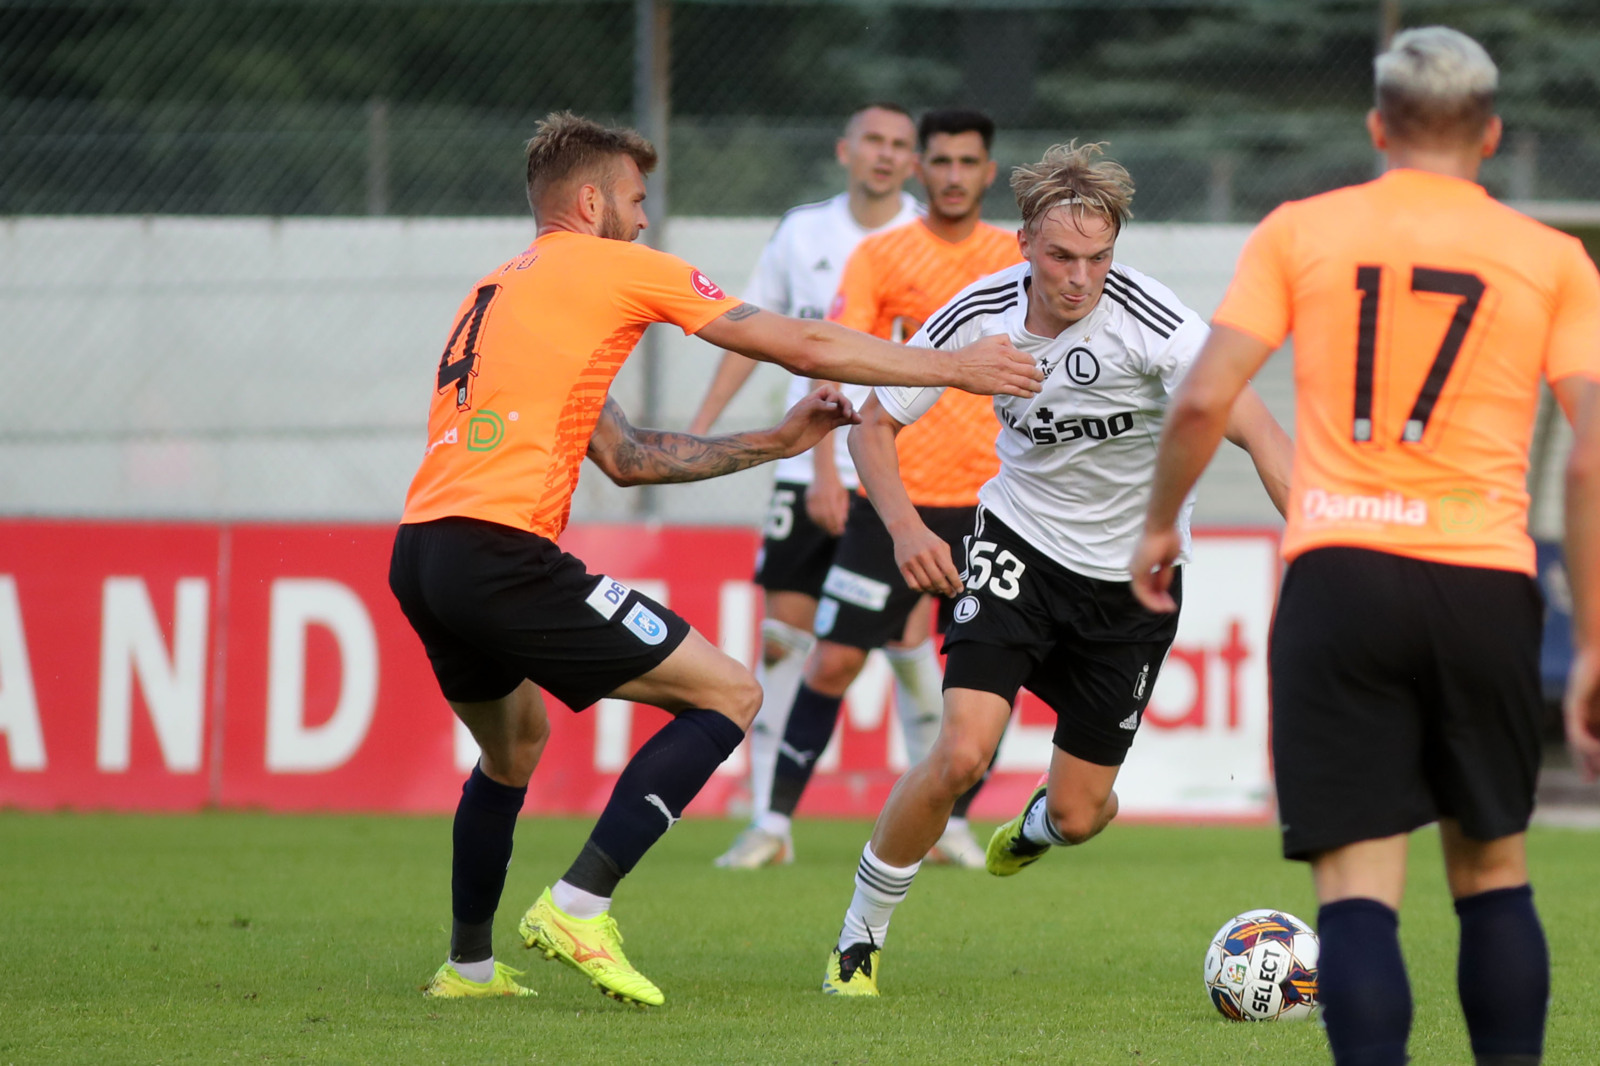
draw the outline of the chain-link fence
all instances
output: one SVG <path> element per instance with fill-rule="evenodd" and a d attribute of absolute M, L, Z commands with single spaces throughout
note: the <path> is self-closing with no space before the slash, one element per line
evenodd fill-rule
<path fill-rule="evenodd" d="M 530 237 L 519 150 L 538 117 L 556 107 L 643 126 L 665 143 L 669 245 L 737 289 L 779 212 L 841 188 L 831 149 L 845 115 L 867 100 L 986 108 L 1001 124 L 995 154 L 1008 167 L 1067 137 L 1104 140 L 1135 175 L 1144 269 L 1194 278 L 1179 295 L 1208 314 L 1247 225 L 1279 202 L 1372 176 L 1376 162 L 1361 125 L 1375 46 L 1395 26 L 1447 22 L 1478 36 L 1501 64 L 1507 147 L 1483 172 L 1491 192 L 1514 201 L 1560 202 L 1568 220 L 1600 200 L 1600 11 L 1591 0 L 1426 3 L 1419 0 L 1095 0 L 825 3 L 611 2 L 521 3 L 504 0 L 335 0 L 235 3 L 140 0 L 0 0 L 0 216 L 0 296 L 10 327 L 3 351 L 15 378 L 72 382 L 71 403 L 15 388 L 0 404 L 0 506 L 10 511 L 393 516 L 421 442 L 426 380 L 461 292 Z M 626 370 L 618 398 L 668 425 L 684 425 L 715 360 L 698 341 L 662 344 L 655 375 Z M 761 474 L 654 496 L 662 514 L 680 520 L 750 520 L 759 510 Z M 589 473 L 577 513 L 593 517 L 634 513 L 638 494 L 611 496 Z M 780 388 L 763 375 L 728 421 L 769 419 Z M 1003 180 L 985 206 L 992 219 L 1014 217 Z M 1215 519 L 1265 518 L 1258 494 Z M 1285 384 L 1272 393 L 1279 415 L 1288 416 Z"/>

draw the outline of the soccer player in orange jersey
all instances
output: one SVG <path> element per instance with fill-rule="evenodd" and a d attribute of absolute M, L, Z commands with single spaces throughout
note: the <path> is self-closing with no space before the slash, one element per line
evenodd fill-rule
<path fill-rule="evenodd" d="M 785 318 L 728 298 L 708 277 L 674 256 L 631 243 L 646 224 L 644 176 L 656 162 L 655 150 L 632 130 L 612 130 L 564 112 L 547 118 L 527 147 L 528 196 L 539 228 L 533 245 L 483 278 L 463 301 L 433 381 L 427 447 L 408 494 L 391 561 L 390 586 L 427 652 L 442 691 L 483 752 L 464 788 L 454 827 L 452 947 L 428 991 L 441 996 L 528 995 L 492 957 L 492 925 L 511 852 L 515 819 L 550 732 L 540 687 L 578 711 L 607 696 L 653 704 L 675 715 L 626 765 L 589 840 L 568 872 L 527 911 L 519 927 L 525 944 L 576 967 L 606 994 L 640 1004 L 660 1004 L 662 992 L 627 962 L 609 909 L 612 891 L 739 743 L 760 702 L 760 689 L 744 667 L 720 652 L 672 611 L 607 576 L 593 574 L 557 546 L 585 454 L 622 483 L 684 481 L 715 476 L 795 453 L 854 417 L 843 395 L 826 391 L 803 402 L 778 430 L 713 438 L 634 430 L 606 393 L 648 323 L 670 322 L 715 344 L 807 374 L 852 382 L 951 381 L 971 390 L 1034 392 L 1038 374 L 1008 345 L 973 346 L 938 363 L 836 325 Z"/>
<path fill-rule="evenodd" d="M 768 801 L 717 864 L 745 868 L 792 860 L 791 818 L 834 727 L 845 692 L 859 674 L 871 649 L 884 648 L 897 674 L 896 705 L 911 762 L 921 761 L 931 747 L 941 721 L 940 667 L 929 635 L 931 599 L 906 585 L 896 569 L 891 538 L 866 497 L 845 490 L 836 479 L 829 486 L 835 495 L 819 512 L 833 515 L 843 532 L 823 582 L 815 620 L 816 643 L 785 721 L 770 784 L 753 790 Z M 925 217 L 862 239 L 849 258 L 829 317 L 844 325 L 894 341 L 908 341 L 937 310 L 970 283 L 1020 261 L 1015 235 L 981 221 L 982 197 L 997 176 L 991 152 L 995 124 L 980 111 L 930 110 L 918 123 L 918 175 L 929 203 Z M 898 442 L 907 490 L 927 523 L 956 545 L 971 530 L 978 489 L 998 468 L 993 446 L 998 427 L 989 398 L 953 391 Z M 966 821 L 969 793 L 931 857 L 971 868 L 981 868 L 985 858 Z M 812 485 L 811 496 L 821 495 L 821 482 Z M 827 439 L 815 450 L 826 454 Z"/>
<path fill-rule="evenodd" d="M 1474 180 L 1502 134 L 1493 106 L 1498 70 L 1475 40 L 1445 27 L 1402 32 L 1376 61 L 1376 104 L 1366 124 L 1389 169 L 1380 179 L 1277 208 L 1250 237 L 1206 347 L 1175 400 L 1161 444 L 1154 493 L 1131 567 L 1141 599 L 1154 609 L 1172 609 L 1166 593 L 1178 506 L 1210 457 L 1232 396 L 1286 338 L 1294 336 L 1298 437 L 1283 552 L 1288 562 L 1270 650 L 1274 766 L 1285 856 L 1310 863 L 1320 907 L 1320 995 L 1336 1064 L 1404 1064 L 1413 1003 L 1397 933 L 1410 831 L 1437 820 L 1460 929 L 1458 992 L 1478 1066 L 1538 1063 L 1550 990 L 1548 952 L 1529 884 L 1524 845 L 1540 758 L 1538 666 L 1542 612 L 1527 521 L 1526 465 L 1542 378 L 1578 429 L 1566 500 L 1568 552 L 1580 649 L 1569 698 L 1569 728 L 1580 758 L 1594 760 L 1595 665 L 1600 659 L 1600 424 L 1600 276 L 1580 243 L 1493 201 Z"/>

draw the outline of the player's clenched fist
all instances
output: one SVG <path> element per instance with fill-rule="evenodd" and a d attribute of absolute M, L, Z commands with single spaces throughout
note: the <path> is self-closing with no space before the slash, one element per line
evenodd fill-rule
<path fill-rule="evenodd" d="M 786 458 L 807 451 L 828 433 L 835 429 L 859 423 L 860 417 L 847 397 L 839 389 L 829 386 L 818 388 L 792 407 L 773 432 L 782 449 L 782 456 Z"/>
<path fill-rule="evenodd" d="M 911 588 L 921 592 L 952 596 L 962 592 L 963 586 L 959 572 L 954 565 L 951 552 L 947 543 L 924 524 L 917 522 L 890 531 L 893 537 L 895 560 L 901 574 Z"/>
<path fill-rule="evenodd" d="M 952 385 L 968 392 L 986 395 L 1001 394 L 1026 397 L 1037 394 L 1042 386 L 1043 376 L 1032 357 L 1015 348 L 1006 336 L 990 335 L 951 353 L 956 365 Z"/>

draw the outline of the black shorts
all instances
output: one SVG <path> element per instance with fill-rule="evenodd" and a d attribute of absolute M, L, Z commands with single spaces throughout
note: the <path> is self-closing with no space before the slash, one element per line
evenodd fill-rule
<path fill-rule="evenodd" d="M 868 498 L 856 494 L 851 500 L 845 531 L 823 584 L 814 630 L 817 637 L 864 650 L 876 649 L 901 638 L 910 615 L 923 594 L 906 585 L 895 562 L 893 540 Z M 916 508 L 924 523 L 951 547 L 954 558 L 959 561 L 963 539 L 972 531 L 975 506 Z M 941 599 L 940 623 L 948 622 L 948 600 Z"/>
<path fill-rule="evenodd" d="M 968 552 L 965 580 L 968 591 L 954 602 L 953 623 L 945 637 L 945 688 L 966 688 L 995 693 L 1010 702 L 1024 686 L 1057 712 L 1054 746 L 1075 757 L 1102 766 L 1121 766 L 1134 738 L 1178 626 L 1178 615 L 1149 612 L 1133 596 L 1130 582 L 1107 581 L 1075 573 L 1041 553 L 987 512 L 980 512 Z M 1173 574 L 1171 594 L 1182 605 L 1182 569 Z"/>
<path fill-rule="evenodd" d="M 573 710 L 581 710 L 664 661 L 692 630 L 688 623 L 667 608 L 612 579 L 588 574 L 582 562 L 536 534 L 476 519 L 456 517 L 398 527 L 391 560 L 390 588 L 423 643 L 444 697 L 455 702 L 476 702 L 502 698 L 528 678 Z"/>
<path fill-rule="evenodd" d="M 814 599 L 820 598 L 824 581 L 840 538 L 833 537 L 811 519 L 805 507 L 806 484 L 779 481 L 775 486 L 763 528 L 763 541 L 757 561 L 755 583 L 766 591 L 798 591 Z"/>
<path fill-rule="evenodd" d="M 1531 814 L 1540 756 L 1541 695 L 1538 670 L 1543 601 L 1534 580 L 1520 573 L 1423 561 L 1371 550 L 1339 547 L 1312 550 L 1295 559 L 1287 571 L 1272 631 L 1270 658 L 1274 767 L 1285 856 L 1300 860 L 1339 846 L 1403 833 L 1444 817 L 1457 818 L 1468 837 L 1488 841 L 1525 830 Z"/>

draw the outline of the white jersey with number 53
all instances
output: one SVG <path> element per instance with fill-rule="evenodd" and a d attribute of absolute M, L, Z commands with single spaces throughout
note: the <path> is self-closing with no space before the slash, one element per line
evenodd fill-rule
<path fill-rule="evenodd" d="M 910 345 L 953 350 L 988 335 L 1006 335 L 1017 348 L 1033 356 L 1045 376 L 1042 392 L 1031 398 L 995 396 L 995 407 L 1001 426 L 996 443 L 1000 472 L 980 489 L 979 504 L 1067 570 L 1102 580 L 1125 581 L 1149 495 L 1157 445 L 1169 399 L 1208 336 L 1208 326 L 1164 285 L 1129 267 L 1114 263 L 1095 309 L 1054 338 L 1037 337 L 1024 328 L 1032 269 L 1026 262 L 973 283 L 926 322 Z M 905 425 L 932 408 L 943 389 L 885 386 L 875 391 L 886 412 Z M 1181 562 L 1188 561 L 1192 495 L 1180 512 Z"/>

